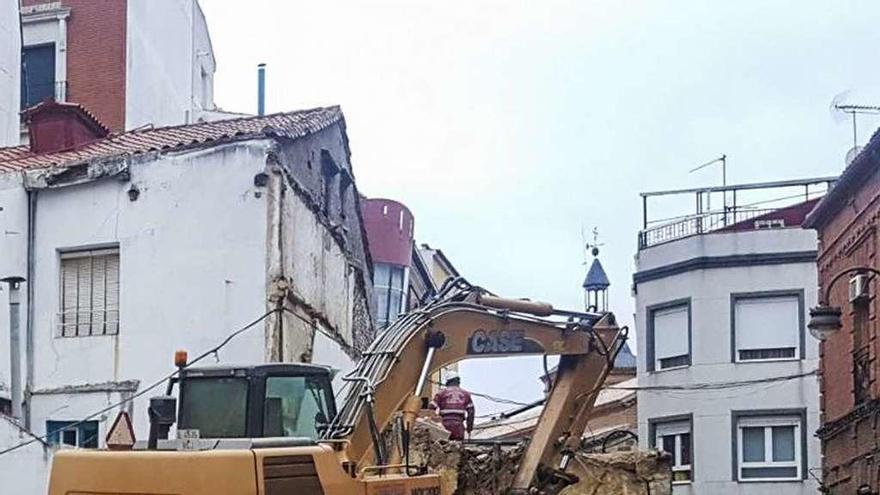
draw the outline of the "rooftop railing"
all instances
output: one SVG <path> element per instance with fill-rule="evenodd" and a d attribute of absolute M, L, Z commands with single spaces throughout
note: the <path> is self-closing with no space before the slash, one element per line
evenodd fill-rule
<path fill-rule="evenodd" d="M 715 187 L 649 192 L 640 194 L 643 202 L 643 224 L 638 236 L 638 250 L 694 236 L 717 232 L 797 227 L 813 205 L 809 202 L 822 196 L 835 181 L 836 177 L 817 178 Z M 690 196 L 697 198 L 695 203 L 688 201 L 690 205 L 696 205 L 693 213 L 651 220 L 648 213 L 648 199 L 660 197 Z M 713 210 L 708 207 L 714 202 L 723 206 Z M 780 196 L 779 190 L 788 189 L 787 194 Z"/>

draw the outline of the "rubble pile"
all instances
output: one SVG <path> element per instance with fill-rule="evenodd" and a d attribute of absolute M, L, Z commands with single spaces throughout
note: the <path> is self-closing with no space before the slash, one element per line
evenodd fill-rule
<path fill-rule="evenodd" d="M 563 489 L 558 495 L 672 495 L 671 457 L 656 451 L 635 451 L 604 454 L 578 454 L 568 470 L 579 477 L 580 481 Z"/>
<path fill-rule="evenodd" d="M 413 432 L 410 463 L 420 465 L 426 465 L 443 478 L 445 492 L 457 495 L 487 495 L 505 493 L 511 484 L 524 449 L 524 443 L 513 446 L 489 445 L 474 445 L 434 438 L 427 429 L 416 427 Z M 559 495 L 671 495 L 671 473 L 669 457 L 655 451 L 645 452 L 623 452 L 608 454 L 579 454 L 570 465 L 569 471 L 581 480 L 563 489 Z"/>

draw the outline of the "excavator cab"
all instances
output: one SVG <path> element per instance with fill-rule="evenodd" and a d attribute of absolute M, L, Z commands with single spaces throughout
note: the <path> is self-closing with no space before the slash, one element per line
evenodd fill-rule
<path fill-rule="evenodd" d="M 194 432 L 202 439 L 262 438 L 269 437 L 293 437 L 316 440 L 321 436 L 328 423 L 334 419 L 337 413 L 331 383 L 331 371 L 328 367 L 306 364 L 267 364 L 265 365 L 202 367 L 182 370 L 177 381 L 179 404 L 177 415 L 177 429 Z"/>

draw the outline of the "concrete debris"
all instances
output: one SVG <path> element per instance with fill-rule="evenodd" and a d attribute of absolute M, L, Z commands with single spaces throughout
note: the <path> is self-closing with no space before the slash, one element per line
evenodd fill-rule
<path fill-rule="evenodd" d="M 525 447 L 525 443 L 513 445 L 473 445 L 452 441 L 433 439 L 429 429 L 417 425 L 413 431 L 410 463 L 420 465 L 425 465 L 441 475 L 444 486 L 443 493 L 450 495 L 486 495 L 506 493 L 512 482 Z M 578 454 L 570 464 L 568 472 L 576 476 L 579 481 L 560 490 L 556 488 L 549 489 L 545 492 L 565 495 L 672 495 L 671 461 L 668 455 L 653 451 L 637 451 L 606 454 Z"/>
<path fill-rule="evenodd" d="M 580 481 L 563 489 L 558 495 L 671 495 L 672 489 L 671 456 L 656 451 L 637 451 L 633 452 L 619 452 L 608 454 L 578 454 L 569 470 L 578 477 Z"/>

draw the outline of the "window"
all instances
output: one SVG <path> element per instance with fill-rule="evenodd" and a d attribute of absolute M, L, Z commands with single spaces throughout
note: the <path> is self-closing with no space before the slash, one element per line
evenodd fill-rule
<path fill-rule="evenodd" d="M 50 421 L 46 421 L 47 440 L 50 445 L 65 445 L 84 448 L 98 448 L 98 421 L 86 421 L 78 424 L 74 421 Z"/>
<path fill-rule="evenodd" d="M 799 480 L 803 479 L 805 461 L 802 457 L 806 439 L 803 432 L 804 411 L 797 413 L 778 414 L 746 412 L 734 413 L 736 469 L 736 479 L 742 482 Z"/>
<path fill-rule="evenodd" d="M 248 382 L 246 378 L 232 377 L 210 378 L 187 378 L 183 383 L 181 391 L 180 424 L 181 429 L 198 429 L 202 438 L 241 438 L 247 436 L 247 416 Z"/>
<path fill-rule="evenodd" d="M 376 317 L 378 327 L 384 327 L 396 320 L 399 314 L 404 311 L 404 290 L 405 268 L 384 263 L 377 263 L 374 267 L 374 273 L 376 305 Z"/>
<path fill-rule="evenodd" d="M 780 293 L 738 294 L 732 295 L 732 317 L 733 361 L 753 361 L 799 359 L 802 355 L 804 333 L 803 328 L 803 310 L 804 305 L 802 291 Z"/>
<path fill-rule="evenodd" d="M 45 44 L 36 46 L 24 47 L 22 51 L 21 103 L 21 108 L 23 109 L 34 106 L 45 98 L 55 98 L 55 44 Z"/>
<path fill-rule="evenodd" d="M 74 337 L 117 334 L 119 330 L 119 253 L 117 249 L 96 250 L 61 253 L 61 299 L 60 324 L 61 336 Z"/>
<path fill-rule="evenodd" d="M 685 300 L 648 308 L 648 362 L 649 370 L 660 370 L 691 365 L 690 300 Z"/>
<path fill-rule="evenodd" d="M 692 479 L 692 453 L 693 449 L 692 428 L 692 420 L 688 417 L 680 420 L 665 420 L 661 422 L 651 422 L 653 433 L 652 438 L 654 447 L 668 453 L 672 456 L 673 484 L 691 483 Z"/>
<path fill-rule="evenodd" d="M 331 418 L 327 405 L 328 389 L 319 377 L 289 376 L 287 377 L 269 377 L 266 382 L 263 435 L 267 437 L 306 437 L 316 439 Z"/>

